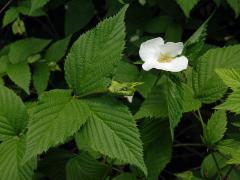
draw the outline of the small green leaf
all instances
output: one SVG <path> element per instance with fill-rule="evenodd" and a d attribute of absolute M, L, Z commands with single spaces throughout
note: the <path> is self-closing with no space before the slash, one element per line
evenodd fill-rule
<path fill-rule="evenodd" d="M 189 17 L 190 15 L 190 13 L 193 8 L 198 2 L 200 0 L 176 0 L 176 1 L 179 5 L 183 11 L 186 17 Z"/>
<path fill-rule="evenodd" d="M 30 14 L 36 10 L 42 7 L 50 1 L 48 0 L 31 0 L 31 7 Z"/>
<path fill-rule="evenodd" d="M 225 102 L 215 107 L 215 109 L 219 109 L 233 112 L 234 113 L 240 114 L 240 105 L 239 107 L 240 103 L 239 101 L 240 97 L 240 91 L 239 89 L 230 94 Z"/>
<path fill-rule="evenodd" d="M 19 17 L 19 12 L 17 8 L 13 7 L 12 7 L 6 11 L 3 18 L 3 23 L 2 27 L 4 27 L 13 22 Z"/>
<path fill-rule="evenodd" d="M 121 174 L 113 178 L 112 180 L 137 180 L 137 178 L 135 174 L 131 173 L 121 173 Z"/>
<path fill-rule="evenodd" d="M 211 117 L 207 124 L 204 128 L 203 130 L 204 142 L 205 143 L 208 145 L 212 146 L 223 138 L 224 134 L 227 129 L 226 127 L 227 123 L 227 117 L 225 111 L 218 110 L 220 111 L 215 111 L 213 115 Z"/>
<path fill-rule="evenodd" d="M 67 180 L 77 180 L 81 179 L 98 180 L 103 178 L 107 170 L 108 172 L 108 166 L 101 163 L 97 161 L 92 157 L 86 153 L 79 153 L 81 154 L 77 155 L 68 161 L 66 168 Z"/>
<path fill-rule="evenodd" d="M 50 43 L 50 40 L 33 38 L 27 38 L 15 42 L 10 45 L 9 57 L 9 61 L 13 64 L 16 64 L 22 62 L 26 62 L 28 57 L 41 51 Z"/>
<path fill-rule="evenodd" d="M 93 92 L 105 89 L 108 87 L 111 81 L 111 77 L 114 71 L 114 67 L 118 64 L 121 58 L 121 54 L 124 47 L 125 28 L 124 23 L 124 18 L 127 7 L 126 5 L 116 16 L 109 18 L 98 24 L 96 28 L 84 34 L 75 42 L 70 51 L 67 57 L 65 65 L 65 77 L 69 85 L 74 91 L 78 95 L 84 95 L 89 94 Z"/>
<path fill-rule="evenodd" d="M 49 76 L 50 76 L 50 72 L 47 64 L 45 63 L 37 63 L 34 68 L 33 75 L 33 84 L 35 88 L 36 89 L 38 94 L 40 94 L 47 88 L 48 84 Z"/>
<path fill-rule="evenodd" d="M 218 172 L 218 170 L 216 166 L 216 163 L 214 159 L 212 154 L 209 154 L 209 155 L 205 157 L 201 165 L 201 173 L 204 178 L 213 179 Z M 226 166 L 227 166 L 226 162 L 227 162 L 226 156 L 225 158 L 222 154 L 218 153 L 214 153 L 214 157 L 215 157 L 218 164 L 221 169 L 225 167 Z"/>
<path fill-rule="evenodd" d="M 68 45 L 71 38 L 71 36 L 69 36 L 65 38 L 57 41 L 52 44 L 47 50 L 45 55 L 45 59 L 49 62 L 57 62 L 66 54 Z"/>
<path fill-rule="evenodd" d="M 31 78 L 31 74 L 29 65 L 27 63 L 23 62 L 24 63 L 14 64 L 9 63 L 7 66 L 7 74 L 12 81 L 17 85 L 23 89 L 28 95 L 29 93 L 29 89 Z"/>

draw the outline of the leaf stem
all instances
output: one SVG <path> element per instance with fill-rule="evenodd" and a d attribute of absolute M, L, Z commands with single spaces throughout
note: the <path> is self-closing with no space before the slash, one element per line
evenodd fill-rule
<path fill-rule="evenodd" d="M 205 126 L 201 113 L 199 109 L 197 111 L 199 119 L 201 123 L 202 127 L 204 127 Z"/>
<path fill-rule="evenodd" d="M 221 170 L 218 163 L 216 158 L 213 152 L 211 152 L 211 154 L 212 156 L 218 171 L 218 176 L 219 174 L 220 179 L 222 179 L 222 175 Z"/>
<path fill-rule="evenodd" d="M 181 147 L 186 146 L 199 147 L 204 147 L 205 145 L 204 144 L 196 143 L 182 143 L 180 144 L 176 144 L 172 146 L 175 147 Z"/>

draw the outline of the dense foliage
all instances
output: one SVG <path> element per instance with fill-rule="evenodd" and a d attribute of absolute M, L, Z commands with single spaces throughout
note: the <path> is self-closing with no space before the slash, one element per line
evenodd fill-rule
<path fill-rule="evenodd" d="M 240 30 L 240 0 L 30 0 L 1 0 L 0 5 L 1 26 L 0 35 L 0 180 L 65 180 L 111 179 L 118 180 L 157 179 L 181 179 L 185 180 L 206 179 L 225 179 L 236 180 L 240 179 L 240 125 L 239 121 L 240 107 Z M 155 69 L 148 71 L 142 69 L 142 62 L 139 56 L 139 49 L 142 42 L 160 36 L 167 42 L 184 42 L 183 56 L 188 58 L 189 63 L 186 70 L 179 72 L 171 72 Z"/>

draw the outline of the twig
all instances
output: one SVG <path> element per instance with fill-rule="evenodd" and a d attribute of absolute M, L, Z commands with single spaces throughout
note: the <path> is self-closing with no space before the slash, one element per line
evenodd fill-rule
<path fill-rule="evenodd" d="M 204 144 L 192 143 L 184 143 L 180 144 L 174 144 L 173 147 L 182 147 L 186 146 L 199 147 L 204 147 L 205 145 Z"/>
<path fill-rule="evenodd" d="M 10 0 L 1 8 L 0 13 L 0 14 L 8 7 L 13 0 Z"/>

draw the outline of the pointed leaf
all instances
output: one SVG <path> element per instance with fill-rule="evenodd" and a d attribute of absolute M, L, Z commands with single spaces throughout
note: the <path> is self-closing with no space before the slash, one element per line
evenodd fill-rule
<path fill-rule="evenodd" d="M 54 90 L 47 92 L 43 93 L 40 97 L 38 105 L 34 107 L 33 111 L 33 115 L 30 117 L 30 121 L 27 134 L 27 148 L 25 156 L 24 160 L 26 160 L 34 156 L 47 150 L 51 147 L 64 142 L 68 137 L 72 135 L 84 124 L 86 120 L 88 115 L 88 111 L 86 105 L 81 101 L 76 99 L 71 96 L 71 91 L 63 90 Z"/>
<path fill-rule="evenodd" d="M 109 18 L 98 24 L 96 28 L 84 34 L 75 42 L 70 51 L 67 57 L 65 65 L 65 71 L 66 79 L 69 85 L 74 91 L 77 95 L 83 95 L 87 94 L 104 89 L 108 87 L 111 81 L 111 77 L 114 71 L 114 68 L 119 62 L 124 45 L 125 30 L 124 23 L 124 17 L 127 7 L 126 5 L 116 16 Z"/>
<path fill-rule="evenodd" d="M 140 139 L 138 130 L 132 116 L 126 107 L 112 100 L 103 98 L 99 100 L 91 100 L 87 101 L 88 105 L 91 112 L 91 116 L 78 134 L 77 133 L 78 138 L 82 138 L 86 142 L 88 142 L 90 147 L 94 150 L 98 151 L 110 157 L 111 158 L 115 158 L 127 163 L 129 163 L 138 167 L 147 175 L 147 171 L 143 159 L 143 150 L 142 143 Z"/>

